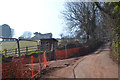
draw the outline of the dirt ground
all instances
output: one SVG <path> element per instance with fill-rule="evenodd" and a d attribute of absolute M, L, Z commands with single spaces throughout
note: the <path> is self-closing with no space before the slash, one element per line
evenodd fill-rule
<path fill-rule="evenodd" d="M 113 61 L 110 57 L 110 54 L 109 43 L 107 44 L 103 47 L 99 49 L 93 54 L 80 57 L 68 59 L 61 60 L 57 60 L 49 62 L 49 67 L 50 65 L 49 69 L 44 70 L 41 76 L 41 78 L 118 78 L 118 64 Z"/>
<path fill-rule="evenodd" d="M 65 68 L 69 68 L 69 67 L 72 67 L 74 65 L 74 63 L 76 63 L 79 59 L 81 59 L 82 57 L 77 57 L 77 58 L 64 59 L 64 60 L 55 60 L 55 61 L 51 61 L 47 63 L 49 64 L 49 68 L 43 71 L 43 73 L 42 73 L 41 78 L 65 78 L 63 76 L 55 75 L 56 73 L 59 73 L 59 71 L 61 71 L 61 70 L 65 72 L 68 72 L 68 71 L 65 71 L 63 69 L 69 70 Z M 54 74 L 55 73 L 55 74 Z M 63 74 L 63 73 L 62 74 Z M 65 74 L 65 73 L 64 73 Z"/>

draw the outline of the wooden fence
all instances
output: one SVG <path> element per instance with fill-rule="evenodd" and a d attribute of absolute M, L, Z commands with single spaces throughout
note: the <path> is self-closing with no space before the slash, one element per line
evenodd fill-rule
<path fill-rule="evenodd" d="M 40 47 L 42 46 L 38 45 L 36 46 L 28 46 L 20 48 L 21 55 L 22 54 L 29 54 L 27 53 L 33 52 L 40 51 Z M 3 56 L 4 55 L 8 56 L 11 55 L 18 54 L 18 48 L 14 48 L 16 49 L 4 50 L 5 51 L 1 52 Z"/>

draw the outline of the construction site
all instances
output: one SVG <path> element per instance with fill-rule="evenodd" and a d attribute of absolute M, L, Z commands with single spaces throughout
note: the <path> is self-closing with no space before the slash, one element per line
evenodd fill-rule
<path fill-rule="evenodd" d="M 94 51 L 90 50 L 89 46 L 83 46 L 67 48 L 65 46 L 65 49 L 57 49 L 54 43 L 53 44 L 54 40 L 56 42 L 58 41 L 54 39 L 49 39 L 41 40 L 43 42 L 38 42 L 43 44 L 41 45 L 45 45 L 45 41 L 49 41 L 46 46 L 43 47 L 39 45 L 37 45 L 37 48 L 33 47 L 33 46 L 22 48 L 20 46 L 19 42 L 21 41 L 27 41 L 34 42 L 31 40 L 26 40 L 22 39 L 20 40 L 16 39 L 17 43 L 17 50 L 16 52 L 13 48 L 11 51 L 12 54 L 10 54 L 10 50 L 5 50 L 1 51 L 2 57 L 2 63 L 0 64 L 2 68 L 1 69 L 2 75 L 2 79 L 44 79 L 48 78 L 49 79 L 58 78 L 62 79 L 67 78 L 77 79 L 78 78 L 114 78 L 114 80 L 118 78 L 118 67 L 117 63 L 115 63 L 111 57 L 110 53 L 111 53 L 110 47 L 110 43 L 105 43 L 95 50 Z M 24 50 L 23 52 L 23 48 L 24 48 Z M 6 39 L 8 38 L 3 38 Z M 52 40 L 52 44 L 51 41 L 51 40 Z M 12 37 L 11 39 L 13 39 Z M 12 51 L 13 49 L 13 53 Z"/>
<path fill-rule="evenodd" d="M 0 79 L 5 80 L 62 80 L 70 80 L 68 79 L 75 80 L 120 80 L 120 64 L 119 66 L 120 60 L 120 0 L 58 0 L 18 0 L 0 0 L 0 8 L 1 12 L 0 19 Z"/>

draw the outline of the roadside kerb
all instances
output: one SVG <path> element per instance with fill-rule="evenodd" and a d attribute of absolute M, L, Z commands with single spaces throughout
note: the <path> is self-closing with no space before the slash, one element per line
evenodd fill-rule
<path fill-rule="evenodd" d="M 73 71 L 73 78 L 75 79 L 76 78 L 75 71 L 74 71 L 78 64 L 86 58 L 86 56 L 83 57 L 76 62 L 72 67 Z"/>
<path fill-rule="evenodd" d="M 73 78 L 76 79 L 75 70 L 75 69 L 79 63 L 88 57 L 90 56 L 85 56 L 81 58 L 72 66 L 73 72 Z M 101 48 L 94 52 L 93 55 L 96 54 L 100 53 L 101 52 L 103 48 L 101 46 Z"/>

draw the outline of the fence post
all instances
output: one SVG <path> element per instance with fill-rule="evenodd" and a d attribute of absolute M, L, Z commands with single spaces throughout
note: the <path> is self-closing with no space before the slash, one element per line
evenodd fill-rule
<path fill-rule="evenodd" d="M 26 47 L 26 54 L 28 54 L 28 47 Z"/>
<path fill-rule="evenodd" d="M 31 56 L 31 60 L 32 68 L 32 79 L 33 77 L 33 56 Z"/>
<path fill-rule="evenodd" d="M 39 73 L 41 70 L 41 61 L 40 58 L 41 60 L 40 56 L 41 55 L 38 56 L 39 60 Z"/>
<path fill-rule="evenodd" d="M 18 50 L 20 61 L 21 63 L 21 57 L 20 48 L 19 39 L 16 39 L 18 48 Z"/>
<path fill-rule="evenodd" d="M 7 50 L 5 50 L 5 55 L 7 55 Z"/>
<path fill-rule="evenodd" d="M 65 58 L 69 58 L 67 51 L 67 46 L 66 48 L 67 44 L 66 43 L 65 48 L 65 54 L 66 52 L 65 56 L 66 54 Z"/>
<path fill-rule="evenodd" d="M 17 47 L 15 50 L 15 54 L 17 54 Z"/>
<path fill-rule="evenodd" d="M 39 52 L 40 50 L 40 45 L 37 45 L 37 48 Z"/>

